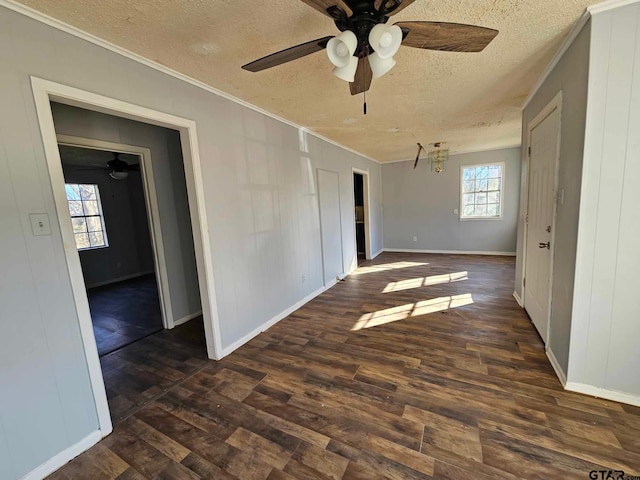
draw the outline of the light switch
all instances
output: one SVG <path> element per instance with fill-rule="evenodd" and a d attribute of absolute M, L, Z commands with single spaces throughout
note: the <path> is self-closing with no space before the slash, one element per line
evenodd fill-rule
<path fill-rule="evenodd" d="M 33 236 L 44 236 L 51 235 L 51 230 L 49 221 L 49 217 L 47 213 L 34 213 L 30 215 L 30 219 L 32 230 Z"/>
<path fill-rule="evenodd" d="M 454 215 L 458 215 L 459 214 L 459 210 L 458 209 L 454 209 L 453 212 Z"/>

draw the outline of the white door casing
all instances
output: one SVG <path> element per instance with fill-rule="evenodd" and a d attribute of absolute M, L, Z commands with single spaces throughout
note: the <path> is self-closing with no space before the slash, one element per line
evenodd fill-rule
<path fill-rule="evenodd" d="M 525 279 L 526 277 L 524 306 L 544 342 L 548 343 L 551 302 L 552 266 L 557 190 L 557 172 L 560 123 L 560 110 L 558 105 L 550 110 L 543 111 L 541 120 L 533 122 L 529 130 L 529 166 L 526 241 Z"/>
<path fill-rule="evenodd" d="M 339 174 L 336 172 L 318 169 L 317 173 L 319 210 L 320 214 L 321 237 L 324 279 L 325 286 L 329 286 L 336 282 L 337 278 L 343 273 L 343 262 L 341 220 L 339 184 Z"/>

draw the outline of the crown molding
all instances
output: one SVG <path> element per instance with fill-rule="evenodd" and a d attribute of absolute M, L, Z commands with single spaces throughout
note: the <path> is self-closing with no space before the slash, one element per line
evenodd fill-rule
<path fill-rule="evenodd" d="M 482 148 L 466 150 L 454 151 L 450 151 L 450 156 L 464 155 L 469 154 L 479 153 L 491 151 L 497 151 L 514 148 L 520 148 L 522 143 L 518 143 L 504 146 Z M 393 160 L 380 163 L 383 165 L 406 162 L 415 162 L 415 158 L 408 158 L 410 159 Z M 424 157 L 421 157 L 421 161 L 425 159 Z"/>
<path fill-rule="evenodd" d="M 543 73 L 534 86 L 522 107 L 522 110 L 525 110 L 564 55 L 576 39 L 583 29 L 591 17 L 591 12 L 588 8 L 580 18 L 562 44 Z M 625 0 L 616 0 L 617 4 Z M 630 0 L 626 0 L 628 4 Z M 640 0 L 632 0 L 636 2 Z"/>
<path fill-rule="evenodd" d="M 125 57 L 160 72 L 171 76 L 208 92 L 224 98 L 238 104 L 302 131 L 326 142 L 367 159 L 377 164 L 382 162 L 326 137 L 308 128 L 288 120 L 253 104 L 215 88 L 195 79 L 114 44 L 27 6 L 12 0 L 0 0 L 0 6 L 56 29 Z"/>
<path fill-rule="evenodd" d="M 587 8 L 588 12 L 592 15 L 599 14 L 611 10 L 626 6 L 633 4 L 638 3 L 640 0 L 609 0 L 598 4 L 593 5 Z"/>

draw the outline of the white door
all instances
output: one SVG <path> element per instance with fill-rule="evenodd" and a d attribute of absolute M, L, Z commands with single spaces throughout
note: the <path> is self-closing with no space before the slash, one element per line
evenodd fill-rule
<path fill-rule="evenodd" d="M 321 231 L 322 252 L 324 277 L 324 284 L 326 285 L 333 281 L 343 273 L 343 266 L 342 243 L 339 186 L 339 177 L 337 172 L 318 169 L 318 188 Z"/>
<path fill-rule="evenodd" d="M 525 280 L 525 308 L 546 345 L 548 339 L 551 298 L 552 248 L 551 242 L 554 225 L 556 189 L 556 174 L 559 134 L 559 112 L 556 108 L 530 132 L 529 190 L 527 224 Z"/>

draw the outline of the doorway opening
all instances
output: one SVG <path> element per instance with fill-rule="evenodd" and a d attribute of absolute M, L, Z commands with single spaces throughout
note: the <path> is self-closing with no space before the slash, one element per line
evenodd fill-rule
<path fill-rule="evenodd" d="M 212 251 L 196 124 L 194 121 L 35 77 L 30 78 L 48 170 L 68 273 L 78 319 L 78 324 L 98 419 L 98 435 L 92 437 L 92 444 L 111 433 L 113 427 L 105 380 L 113 374 L 109 365 L 103 373 L 96 343 L 83 273 L 70 213 L 52 106 L 52 102 L 98 114 L 104 114 L 114 120 L 131 120 L 137 124 L 171 129 L 178 138 L 177 145 L 181 151 L 180 169 L 185 182 L 190 225 L 183 224 L 181 228 L 191 234 L 191 245 L 194 250 L 202 319 L 198 336 L 201 344 L 199 358 L 194 360 L 182 346 L 192 344 L 194 336 L 187 330 L 183 344 L 178 345 L 165 335 L 156 341 L 154 337 L 164 335 L 165 330 L 102 358 L 102 362 L 113 355 L 117 355 L 133 346 L 152 340 L 148 358 L 155 364 L 141 368 L 137 359 L 133 357 L 123 363 L 124 367 L 137 375 L 137 379 L 127 378 L 123 384 L 136 386 L 139 397 L 148 401 L 154 398 L 154 392 L 162 392 L 166 385 L 158 381 L 158 366 L 174 377 L 164 377 L 167 382 L 175 381 L 176 374 L 187 375 L 208 359 L 221 359 L 223 354 L 214 283 Z M 153 233 L 161 226 L 156 223 L 157 212 L 152 207 L 150 220 L 153 225 L 150 232 L 155 239 L 166 240 L 165 232 L 158 236 Z M 121 138 L 111 138 L 132 145 L 121 137 L 132 134 L 127 128 L 116 129 Z M 166 290 L 160 281 L 161 305 L 166 301 L 166 293 L 174 288 Z M 88 137 L 99 130 L 90 122 L 83 125 L 90 133 Z M 113 405 L 128 406 L 128 398 L 113 400 Z M 175 361 L 166 358 L 168 351 L 181 359 Z M 179 282 L 183 281 L 182 275 L 166 276 Z M 190 322 L 169 333 L 194 325 L 198 322 Z M 142 155 L 143 165 L 141 171 L 145 178 L 145 156 Z M 186 369 L 177 371 L 171 365 L 182 365 Z M 147 194 L 151 193 L 154 184 L 148 183 Z M 146 198 L 162 199 L 162 195 L 151 195 Z M 167 266 L 173 258 L 165 255 Z M 180 318 L 174 309 L 172 317 Z M 103 150 L 114 151 L 108 145 Z M 106 240 L 109 235 L 107 224 Z M 174 326 L 180 322 L 174 319 Z M 131 373 L 123 370 L 124 375 Z"/>
<path fill-rule="evenodd" d="M 353 168 L 354 216 L 355 238 L 355 247 L 357 263 L 358 266 L 367 260 L 371 259 L 370 236 L 369 207 L 369 178 L 368 171 Z"/>
<path fill-rule="evenodd" d="M 156 251 L 151 238 L 149 217 L 142 174 L 141 155 L 123 152 L 127 145 L 114 145 L 118 151 L 111 151 L 79 145 L 93 142 L 58 136 L 66 193 L 76 246 L 79 254 L 99 356 L 101 357 L 163 329 L 167 323 L 161 304 Z M 112 170 L 109 165 L 115 165 L 119 171 Z"/>
<path fill-rule="evenodd" d="M 183 158 L 178 131 L 58 103 L 50 102 L 56 131 L 68 210 L 66 220 L 71 222 L 88 301 L 94 335 L 106 388 L 108 403 L 113 424 L 125 420 L 157 393 L 185 378 L 207 359 L 202 322 L 202 310 Z M 186 353 L 191 365 L 167 369 L 169 362 L 182 362 Z M 175 353 L 170 344 L 181 346 Z M 170 330 L 190 320 L 189 324 Z M 159 361 L 158 355 L 163 355 L 164 362 Z"/>

